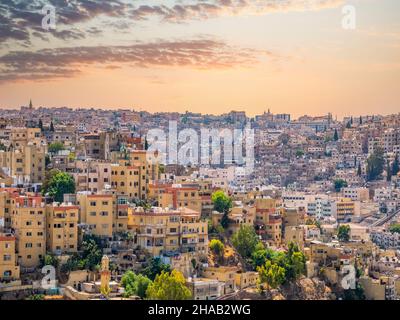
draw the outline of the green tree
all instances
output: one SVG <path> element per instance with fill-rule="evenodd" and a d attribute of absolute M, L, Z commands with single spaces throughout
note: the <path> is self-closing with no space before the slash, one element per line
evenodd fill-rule
<path fill-rule="evenodd" d="M 389 160 L 387 160 L 386 171 L 386 177 L 387 181 L 391 182 L 389 181 L 391 181 L 392 173 L 392 168 L 391 168 Z"/>
<path fill-rule="evenodd" d="M 39 120 L 38 126 L 40 129 L 42 133 L 43 131 L 43 123 L 41 117 Z"/>
<path fill-rule="evenodd" d="M 155 279 L 157 275 L 161 274 L 163 272 L 170 272 L 171 268 L 169 264 L 164 264 L 159 257 L 155 257 L 157 258 L 151 258 L 149 262 L 147 267 L 143 270 L 143 274 L 147 276 L 149 279 L 153 280 Z"/>
<path fill-rule="evenodd" d="M 297 150 L 296 153 L 296 157 L 302 157 L 304 155 L 304 151 L 302 150 Z"/>
<path fill-rule="evenodd" d="M 221 225 L 226 229 L 228 226 L 229 221 L 228 219 L 228 215 L 229 211 L 232 207 L 232 199 L 222 191 L 220 189 L 212 194 L 212 195 L 211 199 L 214 206 L 214 210 L 219 211 L 217 212 L 223 213 L 223 216 L 221 220 Z"/>
<path fill-rule="evenodd" d="M 361 177 L 362 176 L 362 172 L 361 163 L 359 162 L 357 171 L 357 175 Z"/>
<path fill-rule="evenodd" d="M 185 279 L 183 275 L 178 270 L 173 270 L 171 273 L 163 271 L 155 278 L 154 282 L 149 285 L 146 292 L 148 299 L 153 300 L 188 300 L 192 297 L 190 290 L 186 287 L 185 283 Z"/>
<path fill-rule="evenodd" d="M 83 265 L 84 269 L 87 269 L 93 271 L 97 269 L 101 262 L 102 256 L 102 251 L 95 239 L 91 238 L 87 238 L 82 241 L 82 257 L 80 263 L 81 268 Z"/>
<path fill-rule="evenodd" d="M 141 274 L 136 275 L 133 271 L 127 271 L 123 276 L 121 280 L 121 285 L 125 288 L 124 297 L 138 296 L 142 298 L 142 299 L 146 297 L 146 292 L 149 286 L 152 282 L 149 278 Z"/>
<path fill-rule="evenodd" d="M 271 250 L 269 249 L 264 248 L 264 246 L 260 241 L 256 246 L 253 253 L 252 254 L 252 262 L 255 269 L 264 265 L 268 258 L 271 258 L 272 254 Z"/>
<path fill-rule="evenodd" d="M 51 122 L 50 125 L 50 131 L 53 132 L 55 131 L 54 125 L 52 120 Z"/>
<path fill-rule="evenodd" d="M 65 148 L 63 143 L 61 142 L 53 142 L 55 143 L 51 143 L 48 148 L 49 153 L 53 153 L 54 154 L 59 153 L 57 152 L 65 149 Z"/>
<path fill-rule="evenodd" d="M 251 226 L 240 226 L 240 229 L 233 235 L 232 240 L 233 245 L 241 256 L 246 258 L 250 258 L 253 253 L 254 252 L 259 241 L 258 237 L 253 227 Z"/>
<path fill-rule="evenodd" d="M 400 170 L 399 165 L 399 158 L 397 154 L 392 165 L 392 175 L 395 176 L 397 175 Z"/>
<path fill-rule="evenodd" d="M 371 181 L 375 180 L 382 174 L 384 165 L 384 160 L 382 148 L 376 147 L 374 151 L 370 156 L 367 161 L 367 177 L 368 181 Z"/>
<path fill-rule="evenodd" d="M 215 254 L 219 256 L 223 254 L 224 252 L 224 245 L 220 240 L 216 239 L 212 239 L 210 242 L 209 246 L 210 248 L 214 253 Z"/>
<path fill-rule="evenodd" d="M 56 268 L 57 268 L 59 264 L 59 260 L 58 259 L 55 255 L 51 254 L 47 254 L 41 259 L 41 263 L 42 267 L 45 266 L 50 265 Z"/>
<path fill-rule="evenodd" d="M 297 244 L 290 242 L 288 246 L 288 250 L 285 256 L 284 263 L 286 278 L 288 280 L 297 280 L 301 275 L 305 273 L 306 267 L 306 259 L 304 254 L 300 250 Z"/>
<path fill-rule="evenodd" d="M 390 225 L 389 231 L 393 233 L 399 233 L 400 235 L 400 224 L 395 224 L 391 226 Z"/>
<path fill-rule="evenodd" d="M 334 138 L 333 136 L 334 141 L 338 141 L 339 139 L 338 132 L 336 128 L 335 127 Z"/>
<path fill-rule="evenodd" d="M 348 242 L 350 239 L 350 226 L 348 225 L 340 225 L 340 226 L 337 233 L 338 239 L 343 242 Z"/>
<path fill-rule="evenodd" d="M 285 269 L 274 263 L 269 260 L 267 260 L 265 264 L 260 267 L 256 267 L 259 274 L 260 280 L 262 283 L 266 283 L 270 288 L 275 289 L 285 281 Z"/>
<path fill-rule="evenodd" d="M 345 180 L 341 179 L 338 179 L 334 181 L 334 187 L 336 192 L 340 192 L 341 189 L 348 186 L 347 182 Z"/>
<path fill-rule="evenodd" d="M 72 176 L 67 173 L 56 170 L 57 171 L 51 170 L 48 181 L 45 181 L 42 187 L 42 193 L 47 194 L 52 197 L 53 197 L 56 202 L 63 202 L 63 198 L 64 194 L 75 193 L 75 182 Z"/>

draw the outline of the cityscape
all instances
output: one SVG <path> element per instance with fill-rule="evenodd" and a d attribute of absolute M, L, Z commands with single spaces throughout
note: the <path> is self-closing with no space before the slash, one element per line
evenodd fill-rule
<path fill-rule="evenodd" d="M 279 301 L 323 301 L 400 300 L 400 26 L 399 22 L 400 2 L 396 0 L 262 0 L 109 0 L 13 0 L 0 2 L 0 302 L 9 310 L 20 310 L 6 306 L 14 302 L 41 301 L 101 301 L 109 306 L 114 301 L 124 301 L 135 307 L 136 317 L 149 318 L 161 315 L 179 318 L 212 315 L 238 315 L 247 318 Z"/>
<path fill-rule="evenodd" d="M 269 110 L 254 117 L 248 117 L 244 111 L 233 111 L 219 116 L 194 113 L 154 113 L 130 110 L 79 109 L 35 107 L 33 101 L 17 110 L 2 110 L 0 128 L 1 148 L 0 213 L 1 235 L 0 292 L 2 299 L 171 299 L 216 300 L 347 299 L 396 300 L 400 291 L 399 258 L 400 238 L 400 115 L 347 117 L 337 121 L 331 115 L 293 119 L 289 114 L 275 114 Z M 152 147 L 148 132 L 154 127 L 168 131 L 172 120 L 180 131 L 214 129 L 218 132 L 243 128 L 250 125 L 254 130 L 254 169 L 250 171 L 244 166 L 225 158 L 218 164 L 191 163 L 184 165 L 155 162 L 149 155 Z M 227 140 L 221 138 L 217 144 L 222 150 Z"/>

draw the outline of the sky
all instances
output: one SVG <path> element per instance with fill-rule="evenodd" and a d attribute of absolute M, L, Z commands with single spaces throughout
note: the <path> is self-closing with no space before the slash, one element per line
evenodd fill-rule
<path fill-rule="evenodd" d="M 246 111 L 248 115 L 260 114 L 269 109 L 274 113 L 289 113 L 294 116 L 332 114 L 339 117 L 350 115 L 399 113 L 400 95 L 400 0 L 145 0 L 48 0 L 23 1 L 19 0 L 1 0 L 0 5 L 0 108 L 18 108 L 32 99 L 34 106 L 58 107 L 131 108 L 153 112 L 170 111 L 219 114 L 235 110 Z M 52 5 L 55 11 L 55 29 L 43 28 L 42 21 L 51 22 L 42 10 L 45 5 Z M 342 10 L 351 5 L 355 10 L 355 29 L 344 29 L 342 22 L 347 21 L 349 11 Z"/>

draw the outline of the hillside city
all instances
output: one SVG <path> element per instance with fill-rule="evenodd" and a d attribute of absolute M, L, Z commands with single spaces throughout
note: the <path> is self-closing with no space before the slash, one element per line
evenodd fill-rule
<path fill-rule="evenodd" d="M 269 110 L 253 117 L 240 110 L 220 115 L 191 113 L 151 113 L 130 108 L 113 110 L 36 107 L 32 101 L 19 109 L 0 110 L 0 300 L 245 300 L 400 300 L 400 114 L 349 116 L 339 120 L 333 115 L 293 117 L 289 114 L 276 114 Z M 250 171 L 224 154 L 224 161 L 218 164 L 190 163 L 166 163 L 150 161 L 147 155 L 151 143 L 147 135 L 149 130 L 158 129 L 168 132 L 171 122 L 176 122 L 179 130 L 239 130 L 254 129 L 254 169 Z M 223 148 L 229 139 L 216 144 Z"/>

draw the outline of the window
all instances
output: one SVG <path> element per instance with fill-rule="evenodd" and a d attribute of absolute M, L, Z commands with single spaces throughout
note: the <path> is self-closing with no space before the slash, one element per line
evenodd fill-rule
<path fill-rule="evenodd" d="M 11 261 L 11 255 L 7 254 L 3 256 L 3 261 Z"/>
<path fill-rule="evenodd" d="M 91 201 L 90 204 L 90 206 L 96 206 L 96 201 Z"/>

